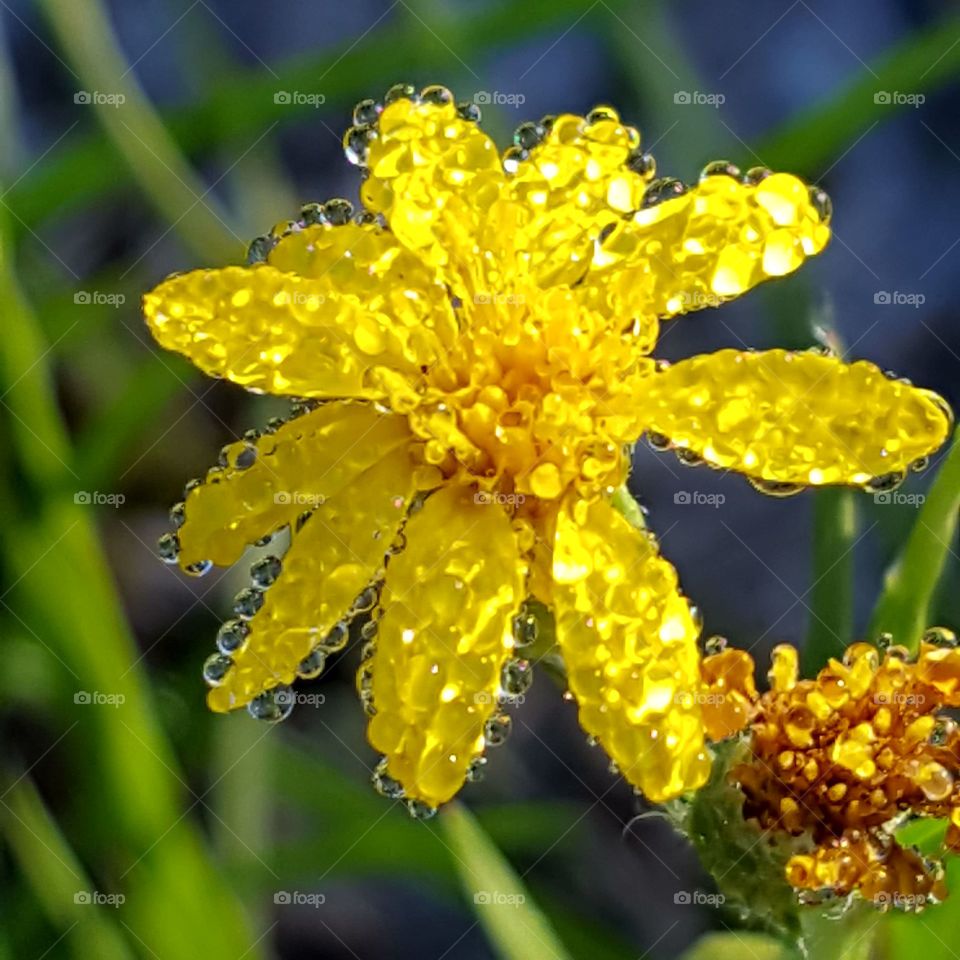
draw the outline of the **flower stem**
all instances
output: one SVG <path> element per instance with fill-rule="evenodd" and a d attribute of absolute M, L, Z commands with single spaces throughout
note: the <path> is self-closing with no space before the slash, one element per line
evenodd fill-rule
<path fill-rule="evenodd" d="M 873 615 L 869 635 L 874 638 L 883 633 L 892 634 L 894 642 L 915 650 L 928 621 L 932 599 L 955 538 L 960 507 L 960 432 L 959 430 L 919 512 L 906 546 L 886 575 L 885 588 Z"/>

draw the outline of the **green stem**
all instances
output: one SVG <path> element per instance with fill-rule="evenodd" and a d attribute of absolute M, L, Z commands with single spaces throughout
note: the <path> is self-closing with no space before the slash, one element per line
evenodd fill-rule
<path fill-rule="evenodd" d="M 870 64 L 867 70 L 855 72 L 855 80 L 824 102 L 803 111 L 762 142 L 758 148 L 758 156 L 772 168 L 797 170 L 811 176 L 818 176 L 821 169 L 842 154 L 846 145 L 854 142 L 874 125 L 909 107 L 907 102 L 876 102 L 875 97 L 883 93 L 930 94 L 953 78 L 960 69 L 960 44 L 956 43 L 960 21 L 955 15 L 909 36 L 899 45 Z"/>
<path fill-rule="evenodd" d="M 107 135 L 126 162 L 132 175 L 163 219 L 176 230 L 186 245 L 197 254 L 217 262 L 235 259 L 245 242 L 227 226 L 224 215 L 218 211 L 209 190 L 191 169 L 137 82 L 116 41 L 106 12 L 100 0 L 86 0 L 82 5 L 70 0 L 40 0 L 40 5 L 51 25 L 64 53 L 76 72 Z"/>
<path fill-rule="evenodd" d="M 6 787 L 0 807 L 0 828 L 47 919 L 58 928 L 66 929 L 71 952 L 79 960 L 95 956 L 99 960 L 134 960 L 135 954 L 114 923 L 111 914 L 123 919 L 122 902 L 115 906 L 116 900 L 108 900 L 105 907 L 95 902 L 99 896 L 116 898 L 116 894 L 98 890 L 85 871 L 29 780 L 23 775 Z"/>
<path fill-rule="evenodd" d="M 533 902 L 523 882 L 464 805 L 457 801 L 447 805 L 439 815 L 440 828 L 451 850 L 464 893 L 473 907 L 478 921 L 484 929 L 499 960 L 569 960 L 569 955 L 544 915 Z"/>
<path fill-rule="evenodd" d="M 803 650 L 803 674 L 811 677 L 823 666 L 828 658 L 840 656 L 853 637 L 853 548 L 857 533 L 856 505 L 853 491 L 843 488 L 829 488 L 817 491 L 814 501 L 813 572 L 815 579 L 810 596 L 810 624 L 806 643 Z"/>
<path fill-rule="evenodd" d="M 932 599 L 955 538 L 960 507 L 960 431 L 958 431 L 944 461 L 923 502 L 905 548 L 886 575 L 884 591 L 876 607 L 871 623 L 869 635 L 874 638 L 883 633 L 891 634 L 895 642 L 915 651 L 928 621 Z"/>
<path fill-rule="evenodd" d="M 140 655 L 127 629 L 89 507 L 74 500 L 77 487 L 68 437 L 58 409 L 48 361 L 49 351 L 13 273 L 5 221 L 0 220 L 0 310 L 4 318 L 4 335 L 0 340 L 0 391 L 12 441 L 5 457 L 18 472 L 16 486 L 10 483 L 0 493 L 8 530 L 0 545 L 10 584 L 3 603 L 63 670 L 62 679 L 75 694 L 95 692 L 111 696 L 121 706 L 73 706 L 62 714 L 72 722 L 63 734 L 79 807 L 86 803 L 85 822 L 96 825 L 127 896 L 125 921 L 150 950 L 162 956 L 203 956 L 211 960 L 234 960 L 243 953 L 250 960 L 259 955 L 233 893 L 207 857 L 191 820 L 184 818 L 184 787 L 171 747 L 159 724 L 140 669 Z M 56 603 L 51 602 L 52 584 L 56 590 Z"/>

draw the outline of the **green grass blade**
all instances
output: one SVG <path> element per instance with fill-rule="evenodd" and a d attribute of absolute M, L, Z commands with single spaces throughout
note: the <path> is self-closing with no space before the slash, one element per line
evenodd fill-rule
<path fill-rule="evenodd" d="M 0 546 L 9 583 L 3 603 L 51 657 L 52 669 L 71 692 L 95 691 L 124 697 L 122 710 L 75 706 L 61 708 L 69 743 L 66 758 L 74 778 L 77 815 L 101 830 L 109 824 L 109 836 L 102 839 L 114 868 L 123 874 L 126 922 L 149 949 L 163 956 L 203 956 L 210 960 L 234 960 L 246 951 L 248 960 L 259 956 L 236 897 L 201 844 L 187 811 L 187 791 L 138 666 L 140 657 L 127 628 L 89 508 L 75 502 L 73 493 L 78 490 L 72 455 L 48 367 L 49 349 L 13 275 L 5 222 L 0 219 L 0 312 L 4 319 L 4 335 L 0 340 L 0 418 L 10 435 L 3 467 L 18 470 L 17 481 L 0 487 L 0 507 L 8 521 Z"/>
<path fill-rule="evenodd" d="M 194 174 L 141 89 L 115 41 L 107 14 L 99 0 L 87 0 L 82 5 L 68 0 L 40 0 L 40 5 L 52 27 L 63 52 L 78 75 L 77 80 L 88 94 L 98 93 L 125 98 L 118 104 L 95 100 L 91 105 L 116 150 L 126 161 L 129 171 L 166 222 L 177 232 L 186 245 L 200 255 L 226 259 L 234 257 L 243 249 L 244 239 L 233 234 L 202 181 Z"/>
<path fill-rule="evenodd" d="M 856 492 L 842 488 L 829 488 L 816 491 L 814 500 L 813 559 L 814 582 L 810 594 L 810 623 L 806 643 L 802 652 L 804 676 L 813 676 L 826 662 L 829 657 L 839 657 L 852 639 L 853 625 L 853 548 L 857 535 Z"/>
<path fill-rule="evenodd" d="M 871 621 L 869 636 L 876 637 L 881 633 L 891 633 L 895 642 L 915 651 L 928 620 L 932 599 L 955 538 L 960 507 L 960 431 L 958 431 L 936 477 L 931 485 L 904 549 L 886 575 L 884 589 Z"/>
<path fill-rule="evenodd" d="M 569 955 L 539 908 L 532 902 L 522 881 L 500 851 L 496 848 L 465 806 L 456 801 L 447 805 L 439 816 L 440 828 L 456 862 L 462 887 L 499 960 L 570 960 Z"/>
<path fill-rule="evenodd" d="M 763 935 L 746 932 L 729 933 L 711 933 L 704 936 L 689 950 L 683 954 L 680 960 L 798 960 L 797 955 L 778 941 Z"/>
<path fill-rule="evenodd" d="M 960 45 L 956 42 L 960 29 L 960 18 L 952 16 L 936 24 L 908 35 L 901 44 L 869 65 L 869 69 L 856 72 L 854 81 L 823 103 L 805 110 L 767 138 L 757 149 L 765 164 L 777 169 L 790 169 L 814 176 L 843 153 L 846 146 L 854 142 L 874 124 L 885 121 L 901 110 L 907 108 L 905 104 L 874 103 L 874 94 L 899 92 L 928 95 L 956 76 L 960 70 Z"/>
<path fill-rule="evenodd" d="M 99 960 L 133 960 L 137 955 L 121 933 L 116 920 L 123 919 L 123 906 L 101 906 L 94 902 L 94 895 L 117 896 L 98 889 L 91 880 L 29 780 L 23 775 L 5 787 L 0 804 L 0 829 L 32 891 L 48 920 L 59 929 L 64 929 L 71 954 L 79 960 L 95 957 Z"/>

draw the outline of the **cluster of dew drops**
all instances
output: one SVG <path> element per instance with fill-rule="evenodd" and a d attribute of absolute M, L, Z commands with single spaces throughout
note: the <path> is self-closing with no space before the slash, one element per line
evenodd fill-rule
<path fill-rule="evenodd" d="M 344 651 L 354 636 L 361 644 L 361 662 L 357 675 L 357 690 L 366 715 L 374 716 L 372 660 L 381 612 L 380 599 L 389 559 L 401 552 L 407 543 L 402 525 L 392 543 L 385 549 L 383 566 L 337 622 L 298 665 L 295 676 L 300 680 L 311 680 L 322 674 L 329 658 Z M 209 656 L 203 666 L 203 680 L 213 688 L 223 683 L 234 662 L 233 658 L 246 643 L 251 631 L 251 621 L 263 606 L 266 592 L 282 573 L 283 559 L 271 553 L 256 560 L 250 568 L 251 584 L 237 592 L 232 605 L 233 616 L 220 626 L 216 639 L 217 651 Z M 264 430 L 248 430 L 243 436 L 243 445 L 237 453 L 235 443 L 223 447 L 217 466 L 207 473 L 206 482 L 218 482 L 218 474 L 227 469 L 248 470 L 257 460 L 256 440 L 320 405 L 323 401 L 299 400 L 293 402 L 290 418 L 272 417 Z M 297 698 L 291 685 L 281 684 L 259 694 L 246 706 L 249 714 L 258 720 L 276 724 L 290 717 Z M 529 661 L 517 656 L 504 664 L 496 697 L 499 707 L 516 704 L 531 687 L 534 672 Z M 386 798 L 404 800 L 411 815 L 421 820 L 433 815 L 435 809 L 418 800 L 405 798 L 402 786 L 386 773 L 386 759 L 382 757 L 371 778 L 375 789 Z M 515 651 L 521 651 L 536 642 L 540 631 L 538 614 L 526 601 L 511 621 Z M 185 521 L 185 501 L 179 501 L 169 510 L 174 530 L 159 537 L 158 552 L 165 563 L 177 565 L 180 549 L 178 530 Z M 497 747 L 506 741 L 512 728 L 512 718 L 501 709 L 485 722 L 484 746 Z M 466 777 L 471 783 L 483 779 L 485 756 L 474 757 Z M 200 578 L 214 567 L 208 560 L 185 567 L 185 572 Z M 429 493 L 414 496 L 407 509 L 406 519 L 421 509 Z M 314 509 L 305 511 L 295 520 L 294 531 L 298 533 L 313 515 Z M 204 481 L 194 479 L 185 484 L 184 498 Z M 262 548 L 270 544 L 275 534 L 267 535 L 254 544 Z"/>

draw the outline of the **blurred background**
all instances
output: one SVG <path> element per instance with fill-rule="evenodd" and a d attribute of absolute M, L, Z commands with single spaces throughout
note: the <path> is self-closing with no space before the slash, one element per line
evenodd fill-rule
<path fill-rule="evenodd" d="M 960 402 L 960 332 L 955 321 L 960 238 L 960 9 L 944 0 L 733 0 L 595 0 L 355 0 L 349 3 L 234 0 L 0 0 L 0 501 L 3 511 L 0 600 L 0 958 L 210 958 L 484 960 L 494 957 L 437 822 L 417 823 L 368 786 L 372 762 L 353 685 L 357 650 L 350 648 L 308 691 L 323 694 L 278 728 L 206 713 L 200 668 L 250 564 L 194 581 L 160 562 L 154 547 L 185 481 L 206 471 L 222 445 L 287 408 L 210 380 L 152 346 L 139 314 L 139 296 L 171 271 L 243 261 L 246 243 L 311 200 L 357 196 L 358 180 L 340 145 L 354 103 L 399 81 L 442 83 L 482 105 L 485 127 L 505 146 L 520 121 L 610 103 L 641 130 L 663 173 L 689 181 L 713 158 L 790 170 L 824 186 L 834 199 L 835 242 L 802 272 L 737 303 L 670 324 L 659 353 L 670 360 L 726 346 L 808 346 L 825 339 Z M 491 753 L 485 782 L 467 787 L 463 798 L 523 879 L 576 959 L 677 958 L 704 933 L 736 926 L 735 919 L 689 892 L 714 890 L 684 842 L 643 809 L 584 738 L 553 680 L 541 670 L 507 745 Z M 845 638 L 865 630 L 886 569 L 909 530 L 935 467 L 909 479 L 896 503 L 824 493 L 767 499 L 738 478 L 687 467 L 640 444 L 631 484 L 711 633 L 753 649 L 762 673 L 773 643 Z M 954 904 L 908 921 L 926 959 L 953 957 L 960 896 Z M 947 588 L 935 599 L 938 622 L 960 624 L 960 595 Z M 852 594 L 852 621 L 835 601 Z"/>

